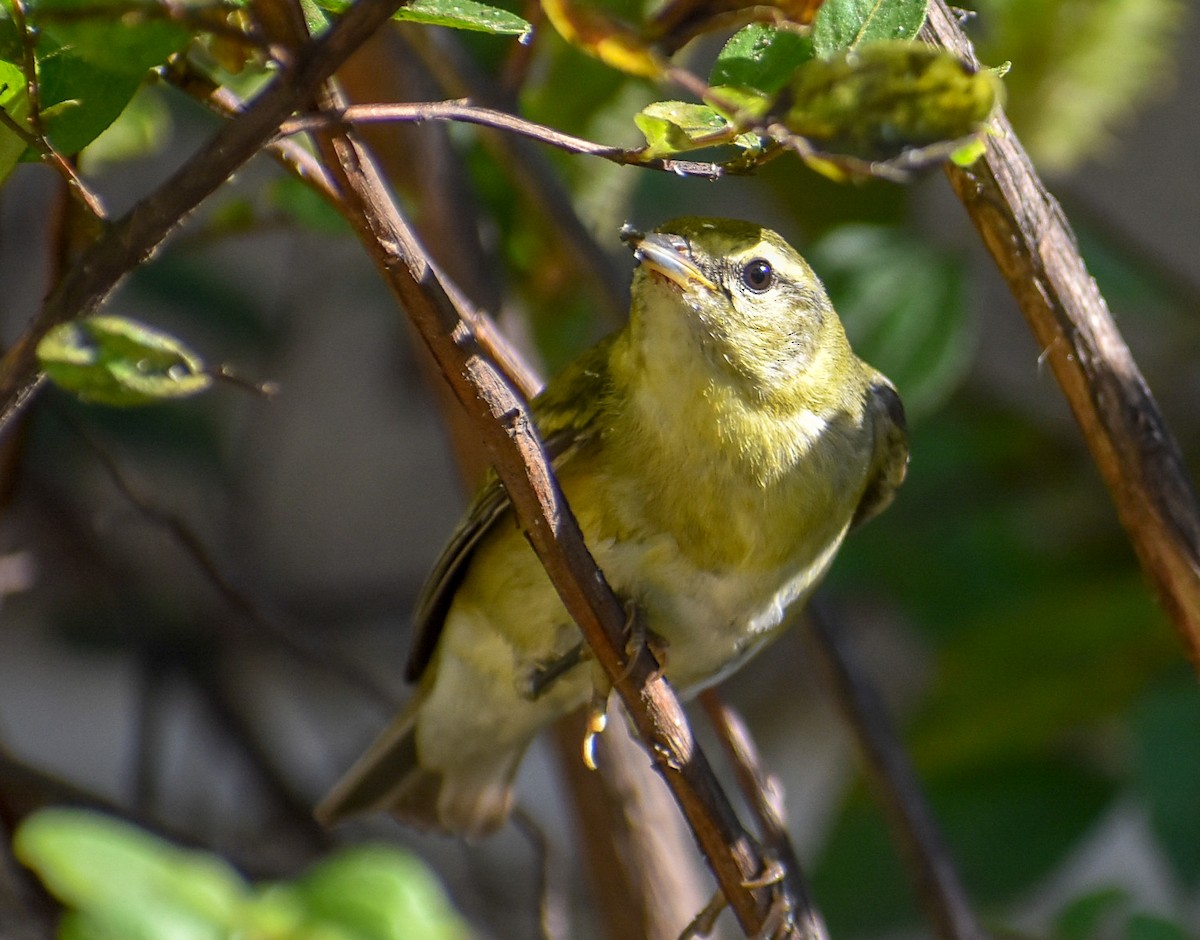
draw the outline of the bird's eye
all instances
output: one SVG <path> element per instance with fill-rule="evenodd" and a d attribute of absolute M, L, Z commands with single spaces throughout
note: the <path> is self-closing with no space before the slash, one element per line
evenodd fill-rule
<path fill-rule="evenodd" d="M 774 272 L 769 262 L 764 259 L 756 258 L 746 263 L 741 272 L 742 280 L 746 287 L 755 292 L 763 292 L 772 286 L 774 279 Z"/>

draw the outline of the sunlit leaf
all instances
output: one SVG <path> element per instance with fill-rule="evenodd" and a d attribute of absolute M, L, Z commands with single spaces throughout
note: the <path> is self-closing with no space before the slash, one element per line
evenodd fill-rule
<path fill-rule="evenodd" d="M 344 928 L 351 936 L 365 938 L 410 937 L 422 940 L 466 940 L 468 933 L 466 926 L 450 906 L 439 884 L 420 860 L 394 847 L 360 846 L 345 851 L 317 865 L 295 884 L 298 899 L 305 905 L 309 919 Z"/>
<path fill-rule="evenodd" d="M 764 24 L 751 24 L 731 37 L 720 52 L 711 72 L 709 83 L 714 86 L 732 86 L 754 90 L 766 94 L 773 94 L 784 87 L 797 67 L 814 56 L 811 38 L 792 30 Z"/>
<path fill-rule="evenodd" d="M 827 0 L 817 12 L 812 25 L 812 41 L 817 54 L 824 57 L 879 41 L 890 40 L 909 40 L 914 39 L 926 16 L 928 0 Z"/>
<path fill-rule="evenodd" d="M 30 19 L 38 29 L 36 51 L 38 64 L 40 104 L 47 136 L 58 151 L 69 156 L 77 153 L 107 128 L 123 111 L 153 67 L 163 64 L 169 56 L 183 48 L 191 38 L 191 31 L 160 16 L 151 4 L 143 16 L 128 4 L 114 5 L 111 13 L 85 0 L 42 0 L 30 8 Z M 20 43 L 11 20 L 0 26 L 0 49 Z M 75 15 L 79 7 L 87 7 L 94 15 Z"/>
<path fill-rule="evenodd" d="M 199 358 L 176 339 L 162 332 L 127 319 L 114 316 L 94 316 L 63 324 L 51 330 L 39 343 L 37 351 L 40 366 L 52 381 L 85 401 L 116 406 L 131 406 L 190 396 L 206 390 L 213 382 Z"/>
<path fill-rule="evenodd" d="M 666 67 L 665 61 L 634 31 L 596 9 L 579 5 L 575 0 L 542 0 L 542 7 L 551 25 L 568 43 L 613 68 L 632 75 L 655 79 L 662 76 Z"/>
<path fill-rule="evenodd" d="M 804 25 L 810 24 L 823 0 L 764 0 L 756 3 L 749 0 L 669 0 L 653 15 L 648 28 L 648 34 L 669 52 L 675 51 L 700 34 L 719 30 L 727 32 L 753 22 L 762 22 L 768 15 L 773 23 L 785 21 L 791 24 Z"/>
<path fill-rule="evenodd" d="M 664 101 L 651 104 L 634 117 L 634 121 L 645 137 L 648 145 L 642 153 L 648 157 L 659 157 L 711 145 L 715 142 L 727 142 L 731 135 L 718 139 L 722 132 L 730 130 L 728 122 L 711 107 L 678 101 Z"/>
<path fill-rule="evenodd" d="M 20 67 L 12 62 L 0 61 L 0 107 L 18 124 L 23 126 L 30 110 L 25 77 Z M 28 146 L 26 141 L 12 129 L 6 126 L 0 126 L 0 181 L 4 180 L 12 170 Z"/>
<path fill-rule="evenodd" d="M 936 151 L 942 160 L 960 147 L 990 116 L 1000 97 L 999 81 L 991 72 L 974 72 L 950 53 L 907 42 L 874 43 L 829 59 L 814 59 L 797 68 L 790 84 L 789 105 L 783 119 L 785 126 L 822 153 L 845 155 L 865 161 L 885 161 L 901 157 L 905 152 L 946 145 L 948 149 Z"/>
<path fill-rule="evenodd" d="M 393 19 L 429 25 L 435 25 L 499 35 L 516 35 L 523 43 L 531 35 L 532 27 L 528 21 L 504 9 L 471 0 L 413 0 L 393 14 Z M 317 5 L 326 10 L 337 13 L 343 12 L 350 5 L 349 0 L 317 0 Z"/>

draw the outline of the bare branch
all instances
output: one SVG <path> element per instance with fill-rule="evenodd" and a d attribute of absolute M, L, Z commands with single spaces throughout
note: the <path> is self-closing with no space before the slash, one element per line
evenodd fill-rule
<path fill-rule="evenodd" d="M 519 520 L 572 618 L 576 621 L 628 709 L 659 770 L 670 785 L 718 881 L 747 933 L 756 934 L 764 925 L 771 902 L 771 891 L 748 886 L 766 867 L 752 839 L 742 827 L 691 733 L 681 708 L 648 649 L 641 649 L 631 663 L 624 649 L 625 612 L 587 550 L 581 532 L 551 472 L 528 410 L 493 364 L 483 356 L 471 332 L 390 197 L 370 157 L 347 132 L 318 135 L 319 147 L 344 194 L 348 217 L 428 347 L 459 400 L 474 418 L 497 474 L 506 487 Z"/>
<path fill-rule="evenodd" d="M 774 862 L 779 865 L 791 907 L 786 913 L 795 923 L 800 936 L 806 940 L 827 940 L 828 934 L 824 921 L 814 902 L 800 863 L 787 832 L 782 793 L 776 780 L 766 774 L 753 741 L 740 715 L 723 701 L 715 690 L 708 689 L 700 694 L 699 701 L 715 729 L 732 765 L 742 793 L 756 821 L 764 847 Z"/>
<path fill-rule="evenodd" d="M 1185 645 L 1194 667 L 1200 672 L 1200 510 L 1176 442 L 1082 258 L 1070 226 L 1056 199 L 1047 191 L 1003 114 L 996 119 L 996 132 L 986 138 L 986 155 L 969 168 L 946 167 L 952 185 L 966 208 L 1031 327 L 1074 414 L 1141 563 Z M 922 37 L 977 65 L 973 50 L 943 0 L 933 0 Z"/>
<path fill-rule="evenodd" d="M 619 165 L 634 165 L 680 175 L 716 179 L 727 173 L 723 165 L 715 163 L 644 157 L 641 150 L 632 150 L 601 144 L 561 132 L 502 111 L 474 105 L 465 99 L 438 102 L 373 104 L 369 105 L 353 105 L 334 111 L 302 116 L 285 122 L 280 129 L 281 134 L 308 132 L 341 124 L 356 124 L 395 121 L 399 122 L 452 121 L 474 124 L 513 133 L 576 155 L 601 157 Z"/>

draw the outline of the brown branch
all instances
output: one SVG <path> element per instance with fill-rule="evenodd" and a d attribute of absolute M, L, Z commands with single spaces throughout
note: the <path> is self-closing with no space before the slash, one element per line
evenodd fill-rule
<path fill-rule="evenodd" d="M 996 132 L 986 139 L 986 155 L 969 168 L 948 167 L 948 177 L 1019 304 L 1074 414 L 1144 570 L 1181 637 L 1194 667 L 1200 671 L 1200 510 L 1177 445 L 1080 254 L 1072 230 L 1059 205 L 1043 184 L 1003 114 L 996 117 Z M 977 65 L 973 50 L 943 0 L 933 0 L 922 37 Z"/>
<path fill-rule="evenodd" d="M 148 258 L 182 220 L 273 137 L 286 116 L 310 100 L 315 90 L 344 60 L 401 6 L 405 0 L 359 0 L 319 39 L 304 47 L 280 74 L 237 119 L 228 123 L 172 176 L 122 218 L 112 223 L 63 277 L 46 300 L 40 313 L 0 360 L 0 420 L 8 420 L 18 400 L 27 397 L 39 377 L 35 352 L 38 341 L 55 325 L 94 311 L 131 270 Z"/>
<path fill-rule="evenodd" d="M 881 801 L 897 841 L 915 879 L 917 892 L 940 940 L 986 940 L 987 935 L 977 921 L 951 855 L 921 789 L 919 780 L 882 702 L 840 635 L 837 627 L 818 603 L 810 603 L 807 616 L 843 714 L 855 735 L 870 779 Z"/>
<path fill-rule="evenodd" d="M 553 476 L 526 405 L 481 350 L 386 189 L 370 157 L 347 132 L 317 135 L 319 148 L 344 195 L 346 214 L 464 407 L 473 416 L 492 463 L 511 498 L 515 513 L 562 599 L 630 713 L 659 770 L 672 789 L 718 881 L 746 932 L 755 935 L 763 927 L 771 902 L 771 891 L 749 885 L 766 867 L 752 839 L 742 827 L 690 731 L 681 708 L 648 649 L 641 649 L 630 663 L 624 649 L 625 612 L 587 550 L 581 532 Z"/>
<path fill-rule="evenodd" d="M 596 919 L 606 940 L 675 940 L 711 895 L 710 884 L 692 847 L 690 837 L 663 781 L 648 764 L 642 746 L 632 735 L 622 709 L 611 708 L 609 725 L 596 742 L 597 771 L 590 770 L 580 758 L 580 743 L 587 729 L 582 711 L 567 717 L 553 728 L 554 747 L 562 776 L 569 786 L 577 841 L 581 845 L 585 871 L 597 909 Z"/>
<path fill-rule="evenodd" d="M 601 144 L 558 131 L 506 112 L 471 104 L 467 99 L 438 102 L 353 105 L 333 111 L 301 116 L 285 122 L 280 129 L 281 134 L 308 132 L 342 124 L 361 124 L 379 122 L 401 122 L 450 121 L 473 124 L 516 134 L 575 155 L 592 156 L 606 159 L 619 165 L 633 165 L 672 173 L 682 176 L 697 176 L 708 179 L 718 179 L 727 172 L 721 164 L 715 163 L 644 157 L 641 150 L 632 150 Z"/>
<path fill-rule="evenodd" d="M 766 774 L 756 747 L 740 715 L 723 701 L 718 692 L 710 688 L 699 694 L 699 701 L 715 730 L 733 768 L 741 791 L 755 819 L 764 847 L 772 859 L 780 868 L 781 876 L 787 885 L 789 898 L 795 906 L 784 913 L 795 923 L 799 936 L 807 940 L 827 940 L 828 934 L 824 921 L 814 902 L 797 855 L 792 845 L 786 827 L 782 793 L 776 780 Z"/>

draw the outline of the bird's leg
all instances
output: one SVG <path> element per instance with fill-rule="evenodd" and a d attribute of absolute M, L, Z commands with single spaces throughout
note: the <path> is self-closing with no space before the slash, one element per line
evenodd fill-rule
<path fill-rule="evenodd" d="M 629 600 L 626 604 L 626 619 L 624 631 L 626 642 L 627 665 L 622 679 L 628 676 L 638 655 L 643 648 L 648 649 L 654 657 L 659 667 L 656 675 L 661 673 L 666 666 L 669 643 L 665 638 L 647 628 L 644 617 L 640 615 L 635 603 Z"/>
<path fill-rule="evenodd" d="M 591 656 L 590 651 L 584 642 L 580 641 L 561 655 L 535 664 L 526 681 L 524 693 L 527 699 L 536 700 L 546 693 L 553 684 L 566 673 Z"/>

